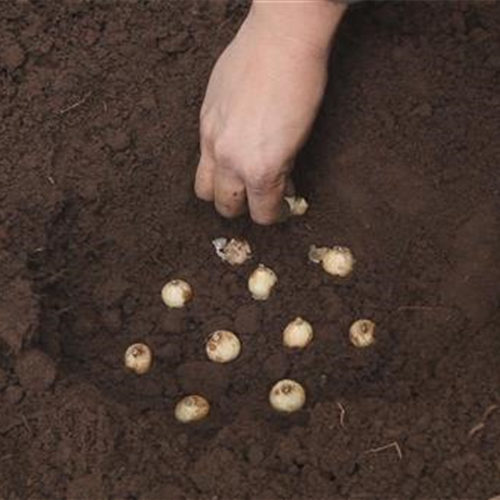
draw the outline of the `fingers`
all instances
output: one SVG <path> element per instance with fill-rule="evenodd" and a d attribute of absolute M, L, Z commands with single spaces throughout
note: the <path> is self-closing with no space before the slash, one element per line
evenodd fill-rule
<path fill-rule="evenodd" d="M 237 174 L 230 170 L 222 168 L 217 168 L 215 175 L 214 192 L 215 206 L 217 210 L 222 216 L 230 218 L 239 216 L 246 211 L 246 200 L 245 185 L 243 181 L 239 178 Z"/>
<path fill-rule="evenodd" d="M 201 157 L 196 171 L 195 184 L 195 192 L 198 198 L 210 202 L 214 200 L 214 187 L 215 163 L 210 155 L 206 151 L 202 151 Z"/>
<path fill-rule="evenodd" d="M 293 183 L 287 174 L 290 169 L 271 169 L 270 172 L 279 171 L 277 175 L 266 172 L 263 176 L 258 177 L 252 169 L 248 170 L 242 169 L 243 174 L 229 162 L 217 162 L 207 148 L 202 147 L 202 154 L 197 168 L 194 189 L 198 198 L 210 202 L 214 202 L 215 207 L 222 216 L 229 218 L 236 217 L 246 212 L 248 202 L 251 218 L 258 224 L 268 225 L 284 220 L 288 213 L 284 195 L 294 195 L 294 188 Z"/>
<path fill-rule="evenodd" d="M 247 191 L 248 203 L 252 219 L 258 224 L 267 225 L 281 221 L 287 214 L 284 198 L 286 186 L 286 176 L 282 175 L 275 179 L 265 179 L 254 182 L 250 182 L 247 186 Z"/>

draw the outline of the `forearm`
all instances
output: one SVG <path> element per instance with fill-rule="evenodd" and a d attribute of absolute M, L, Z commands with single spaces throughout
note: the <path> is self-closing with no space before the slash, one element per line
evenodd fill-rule
<path fill-rule="evenodd" d="M 277 36 L 302 46 L 306 45 L 315 51 L 321 56 L 329 54 L 334 35 L 346 9 L 345 4 L 331 0 L 254 0 L 248 17 L 259 26 L 263 33 L 269 33 L 273 38 Z"/>

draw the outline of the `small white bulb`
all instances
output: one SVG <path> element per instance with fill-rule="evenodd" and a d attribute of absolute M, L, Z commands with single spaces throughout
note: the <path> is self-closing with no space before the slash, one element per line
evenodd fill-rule
<path fill-rule="evenodd" d="M 231 265 L 243 265 L 252 255 L 251 248 L 247 240 L 241 239 L 236 239 L 234 238 L 228 241 L 227 238 L 220 237 L 212 241 L 212 242 L 217 254 L 223 261 L 227 262 Z"/>
<path fill-rule="evenodd" d="M 306 199 L 302 197 L 296 196 L 289 196 L 285 198 L 285 202 L 286 201 L 290 209 L 290 214 L 293 216 L 302 216 L 307 212 L 309 205 Z"/>
<path fill-rule="evenodd" d="M 311 324 L 307 321 L 300 317 L 298 317 L 288 324 L 283 332 L 283 343 L 286 347 L 302 349 L 306 347 L 313 339 L 313 329 Z"/>
<path fill-rule="evenodd" d="M 148 372 L 151 366 L 152 362 L 152 353 L 150 349 L 147 345 L 140 343 L 136 343 L 128 347 L 125 353 L 124 360 L 126 368 L 134 372 L 138 375 L 142 375 Z"/>
<path fill-rule="evenodd" d="M 350 340 L 352 344 L 356 347 L 360 348 L 364 348 L 374 344 L 375 340 L 375 324 L 373 321 L 366 319 L 361 319 L 356 321 L 351 325 L 349 333 Z"/>
<path fill-rule="evenodd" d="M 163 288 L 161 293 L 163 302 L 170 308 L 180 308 L 184 307 L 187 302 L 192 299 L 193 293 L 191 286 L 185 281 L 178 279 L 174 279 L 167 283 Z"/>
<path fill-rule="evenodd" d="M 325 271 L 333 276 L 346 277 L 352 272 L 355 262 L 352 252 L 347 247 L 335 246 L 335 247 L 328 249 L 321 260 L 322 266 Z"/>
<path fill-rule="evenodd" d="M 276 284 L 278 280 L 276 275 L 273 271 L 262 264 L 259 265 L 250 276 L 248 282 L 248 288 L 252 296 L 256 300 L 267 300 L 269 297 L 273 288 Z"/>
<path fill-rule="evenodd" d="M 269 399 L 271 406 L 277 411 L 285 413 L 291 413 L 300 410 L 306 402 L 306 394 L 304 388 L 296 381 L 288 379 L 284 379 L 276 383 L 272 388 L 270 392 Z"/>
<path fill-rule="evenodd" d="M 224 330 L 219 330 L 212 333 L 209 337 L 206 344 L 206 352 L 209 359 L 217 363 L 227 363 L 234 360 L 239 356 L 241 349 L 241 343 L 238 337 L 232 332 Z"/>
<path fill-rule="evenodd" d="M 185 396 L 176 406 L 175 411 L 175 418 L 182 423 L 189 423 L 201 420 L 209 414 L 210 408 L 210 404 L 203 396 L 196 395 Z"/>

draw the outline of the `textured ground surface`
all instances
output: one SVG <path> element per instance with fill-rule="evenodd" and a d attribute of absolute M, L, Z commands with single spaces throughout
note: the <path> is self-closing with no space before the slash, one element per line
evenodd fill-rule
<path fill-rule="evenodd" d="M 171 0 L 164 2 L 3 2 L 0 12 L 0 494 L 1 500 L 214 500 L 282 500 L 355 498 L 448 499 L 484 500 L 500 493 L 500 394 L 499 238 L 500 98 L 500 7 L 498 3 L 397 3 L 355 6 L 343 25 L 332 64 L 331 81 L 321 116 L 299 163 L 298 184 L 312 203 L 308 216 L 276 228 L 258 228 L 245 221 L 228 223 L 193 198 L 191 187 L 197 156 L 197 115 L 211 65 L 242 19 L 245 5 Z M 252 266 L 231 270 L 214 256 L 210 241 L 220 235 L 248 237 L 257 256 L 279 274 L 279 285 L 270 302 L 256 305 L 246 293 L 245 280 Z M 335 283 L 304 257 L 310 244 L 349 244 L 358 258 L 356 274 L 345 283 Z M 301 380 L 308 390 L 307 409 L 290 419 L 274 415 L 265 401 L 270 384 L 285 375 Z M 239 331 L 244 343 L 243 356 L 231 366 L 217 367 L 204 361 L 203 338 L 220 326 Z M 173 407 L 181 395 L 194 391 L 208 395 L 214 408 L 209 419 L 194 427 L 181 427 L 173 421 Z M 299 313 L 315 324 L 316 342 L 303 355 L 284 353 L 280 345 L 280 330 Z M 170 313 L 158 299 L 161 286 L 172 276 L 186 277 L 195 287 L 196 300 L 181 314 Z M 136 340 L 148 341 L 156 355 L 154 369 L 141 380 L 124 372 L 121 362 L 125 346 Z M 345 340 L 349 323 L 361 316 L 374 318 L 379 327 L 376 348 L 356 353 Z"/>

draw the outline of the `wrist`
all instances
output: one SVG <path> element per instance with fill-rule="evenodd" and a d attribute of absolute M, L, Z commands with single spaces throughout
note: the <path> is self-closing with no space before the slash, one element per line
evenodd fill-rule
<path fill-rule="evenodd" d="M 285 43 L 319 56 L 328 56 L 337 27 L 341 20 L 346 9 L 345 4 L 329 0 L 254 0 L 247 19 L 262 36 Z"/>

